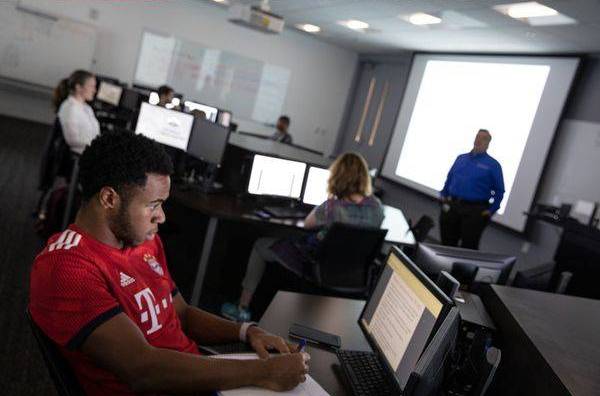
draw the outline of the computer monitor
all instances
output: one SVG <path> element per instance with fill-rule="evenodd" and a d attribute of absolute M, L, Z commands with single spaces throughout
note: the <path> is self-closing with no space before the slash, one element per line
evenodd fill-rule
<path fill-rule="evenodd" d="M 123 87 L 106 81 L 100 81 L 100 83 L 96 95 L 96 99 L 114 106 L 119 106 L 120 101 L 123 90 Z"/>
<path fill-rule="evenodd" d="M 516 256 L 488 253 L 475 250 L 422 243 L 418 247 L 415 256 L 415 262 L 423 271 L 433 277 L 435 277 L 443 270 L 449 272 L 463 284 L 478 283 L 501 284 L 506 284 L 510 273 L 516 261 Z"/>
<path fill-rule="evenodd" d="M 328 196 L 327 188 L 328 184 L 328 180 L 330 173 L 329 169 L 314 166 L 310 166 L 309 169 L 302 197 L 302 200 L 304 204 L 316 206 L 327 200 Z"/>
<path fill-rule="evenodd" d="M 133 112 L 137 111 L 142 100 L 142 97 L 140 93 L 134 89 L 124 88 L 121 95 L 120 100 L 119 106 L 124 109 Z"/>
<path fill-rule="evenodd" d="M 216 123 L 217 119 L 218 109 L 214 107 L 186 100 L 184 103 L 185 109 L 186 112 L 190 112 L 194 110 L 200 110 L 206 114 L 206 119 Z"/>
<path fill-rule="evenodd" d="M 220 165 L 228 142 L 229 134 L 229 129 L 225 127 L 206 120 L 196 119 L 193 126 L 191 135 L 187 149 L 188 154 L 196 158 L 212 164 Z"/>
<path fill-rule="evenodd" d="M 297 199 L 301 196 L 302 186 L 306 170 L 306 163 L 256 154 L 255 153 L 254 157 L 247 190 L 249 194 L 260 195 L 271 195 Z"/>
<path fill-rule="evenodd" d="M 405 393 L 414 396 L 428 396 L 440 394 L 445 378 L 446 369 L 449 363 L 448 359 L 456 347 L 461 322 L 458 307 L 451 307 L 448 313 L 433 337 L 421 355 L 407 384 L 410 389 L 405 389 Z"/>
<path fill-rule="evenodd" d="M 440 327 L 451 308 L 453 303 L 428 277 L 397 248 L 393 246 L 374 290 L 359 318 L 359 325 L 376 355 L 381 362 L 389 377 L 394 379 L 399 389 L 403 392 L 416 367 L 421 355 Z"/>
<path fill-rule="evenodd" d="M 192 115 L 152 105 L 148 103 L 144 102 L 141 106 L 135 130 L 136 134 L 141 134 L 162 144 L 182 150 L 186 151 L 194 120 Z"/>
<path fill-rule="evenodd" d="M 219 109 L 217 116 L 217 123 L 225 127 L 230 127 L 231 122 L 232 118 L 232 114 L 230 111 L 222 110 Z"/>

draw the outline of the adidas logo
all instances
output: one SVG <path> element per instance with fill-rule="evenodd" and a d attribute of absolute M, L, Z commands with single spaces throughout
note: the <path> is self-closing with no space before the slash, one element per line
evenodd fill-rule
<path fill-rule="evenodd" d="M 120 272 L 120 285 L 123 287 L 125 287 L 135 282 L 135 279 L 122 272 Z"/>

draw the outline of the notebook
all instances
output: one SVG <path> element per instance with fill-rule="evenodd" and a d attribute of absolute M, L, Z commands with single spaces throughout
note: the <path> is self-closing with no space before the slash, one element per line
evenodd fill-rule
<path fill-rule="evenodd" d="M 246 387 L 230 390 L 217 392 L 219 396 L 269 396 L 273 395 L 290 396 L 330 396 L 313 378 L 306 374 L 306 381 L 300 384 L 295 388 L 286 392 L 276 392 L 257 387 Z M 257 355 L 253 353 L 248 353 L 246 354 L 224 354 L 211 356 L 211 358 L 216 358 L 242 360 L 258 359 Z"/>

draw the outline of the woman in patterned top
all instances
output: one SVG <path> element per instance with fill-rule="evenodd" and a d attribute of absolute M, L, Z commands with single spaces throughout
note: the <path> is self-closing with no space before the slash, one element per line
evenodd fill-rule
<path fill-rule="evenodd" d="M 328 181 L 328 190 L 329 198 L 310 213 L 306 218 L 304 224 L 307 229 L 322 229 L 305 240 L 305 246 L 306 250 L 312 250 L 324 236 L 328 226 L 335 222 L 368 227 L 379 227 L 384 219 L 383 208 L 380 200 L 372 195 L 372 185 L 366 161 L 359 153 L 346 153 L 339 156 L 330 167 L 330 175 Z M 289 263 L 283 263 L 271 248 L 279 240 L 275 238 L 260 238 L 255 243 L 251 252 L 242 286 L 239 304 L 225 303 L 222 307 L 221 314 L 230 319 L 240 321 L 250 321 L 251 314 L 248 308 L 252 300 L 255 291 L 264 273 L 267 262 L 277 262 L 289 268 Z"/>

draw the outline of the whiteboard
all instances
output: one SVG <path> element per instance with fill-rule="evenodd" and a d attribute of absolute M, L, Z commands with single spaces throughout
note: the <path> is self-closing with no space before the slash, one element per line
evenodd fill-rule
<path fill-rule="evenodd" d="M 76 69 L 91 69 L 95 48 L 96 36 L 96 29 L 89 25 L 63 18 L 58 18 L 35 14 L 18 9 L 13 4 L 0 1 L 0 76 L 48 87 L 55 87 L 60 80 L 68 76 Z"/>
<path fill-rule="evenodd" d="M 266 63 L 260 60 L 230 52 L 206 47 L 202 44 L 172 36 L 163 35 L 153 32 L 145 31 L 142 37 L 137 65 L 133 79 L 136 84 L 152 87 L 168 84 L 189 100 L 232 111 L 236 119 L 254 120 L 263 123 L 274 123 L 281 113 L 286 96 L 291 72 L 284 67 Z"/>

